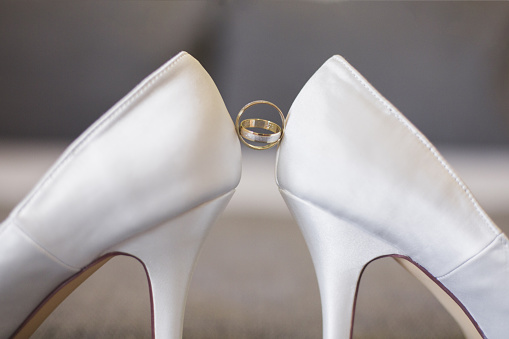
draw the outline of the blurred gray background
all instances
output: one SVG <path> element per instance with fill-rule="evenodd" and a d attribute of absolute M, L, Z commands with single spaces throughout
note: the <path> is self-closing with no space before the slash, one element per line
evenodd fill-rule
<path fill-rule="evenodd" d="M 74 138 L 144 77 L 181 50 L 186 50 L 199 59 L 215 80 L 232 115 L 252 99 L 262 98 L 273 101 L 286 111 L 307 79 L 333 54 L 342 54 L 434 142 L 509 144 L 509 5 L 505 2 L 331 2 L 279 1 L 178 1 L 172 2 L 146 1 L 92 1 L 72 2 L 2 1 L 0 7 L 0 137 Z"/>
<path fill-rule="evenodd" d="M 0 1 L 0 220 L 8 213 L 53 162 L 66 145 L 142 79 L 181 50 L 186 50 L 200 61 L 215 80 L 233 117 L 244 104 L 258 98 L 274 101 L 285 113 L 308 78 L 332 55 L 341 54 L 440 148 L 499 226 L 509 231 L 509 2 L 359 2 L 311 1 L 54 1 Z M 185 320 L 184 338 L 318 338 L 321 334 L 320 302 L 314 271 L 304 241 L 275 188 L 273 176 L 274 152 L 257 153 L 243 148 L 244 165 L 242 182 L 234 199 L 215 226 L 204 247 L 191 285 Z M 129 338 L 150 337 L 150 312 L 146 280 L 141 266 L 128 258 L 117 258 L 108 263 L 69 297 L 36 332 L 36 338 Z M 462 338 L 453 320 L 416 280 L 390 260 L 380 260 L 369 267 L 361 283 L 355 328 L 356 338 Z"/>

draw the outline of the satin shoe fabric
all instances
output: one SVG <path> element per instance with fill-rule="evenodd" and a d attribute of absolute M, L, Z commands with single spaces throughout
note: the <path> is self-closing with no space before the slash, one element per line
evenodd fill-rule
<path fill-rule="evenodd" d="M 351 336 L 354 308 L 358 281 L 363 270 L 370 261 L 383 256 L 394 256 L 418 268 L 440 288 L 434 292 L 448 295 L 456 302 L 446 308 L 457 308 L 470 318 L 467 322 L 455 313 L 468 337 L 506 338 L 509 332 L 509 241 L 481 208 L 467 187 L 437 150 L 418 129 L 414 126 L 349 64 L 341 56 L 334 56 L 325 63 L 304 86 L 290 109 L 282 142 L 278 151 L 276 181 L 284 198 L 302 230 L 313 259 L 321 293 L 324 328 L 324 338 L 345 338 Z"/>
<path fill-rule="evenodd" d="M 66 281 L 100 258 L 117 254 L 136 256 L 145 266 L 151 285 L 152 293 L 154 337 L 161 338 L 180 337 L 187 286 L 196 255 L 211 223 L 226 205 L 240 179 L 241 163 L 240 145 L 230 117 L 215 84 L 200 64 L 189 54 L 181 52 L 143 81 L 73 142 L 37 185 L 0 226 L 0 338 L 10 337 L 47 296 L 65 285 Z"/>

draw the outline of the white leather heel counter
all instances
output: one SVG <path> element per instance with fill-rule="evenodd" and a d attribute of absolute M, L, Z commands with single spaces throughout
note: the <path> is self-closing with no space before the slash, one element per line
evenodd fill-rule
<path fill-rule="evenodd" d="M 356 71 L 341 58 L 333 57 L 322 66 L 305 85 L 291 107 L 283 140 L 278 153 L 277 181 L 282 188 L 325 209 L 363 225 L 368 231 L 389 241 L 438 277 L 448 272 L 488 245 L 500 232 L 472 196 L 470 192 L 421 133 L 388 102 Z"/>
<path fill-rule="evenodd" d="M 98 254 L 122 240 L 202 203 L 232 190 L 240 179 L 240 146 L 231 121 L 218 90 L 209 75 L 195 59 L 186 53 L 181 53 L 151 75 L 104 115 L 75 141 L 14 213 L 20 227 L 53 254 L 71 266 L 80 267 L 94 259 Z"/>

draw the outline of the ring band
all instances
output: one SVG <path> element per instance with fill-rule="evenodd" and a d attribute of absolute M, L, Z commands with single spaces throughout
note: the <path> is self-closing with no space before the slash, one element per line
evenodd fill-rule
<path fill-rule="evenodd" d="M 268 101 L 262 100 L 258 100 L 249 103 L 241 109 L 237 116 L 235 124 L 236 131 L 242 143 L 253 149 L 260 150 L 268 149 L 277 145 L 281 140 L 284 134 L 285 118 L 281 110 L 274 104 Z M 264 119 L 245 119 L 240 124 L 240 119 L 241 117 L 247 109 L 258 104 L 265 104 L 271 106 L 277 110 L 282 121 L 282 127 L 275 123 Z M 249 128 L 260 128 L 274 133 L 261 133 L 250 130 Z M 259 146 L 248 143 L 247 141 L 258 142 L 266 145 Z"/>
<path fill-rule="evenodd" d="M 270 144 L 276 142 L 280 139 L 281 133 L 281 127 L 275 123 L 264 119 L 246 119 L 241 122 L 240 127 L 240 133 L 242 137 L 250 141 L 265 143 Z M 273 132 L 269 134 L 267 133 L 260 133 L 249 130 L 248 128 L 261 128 Z"/>

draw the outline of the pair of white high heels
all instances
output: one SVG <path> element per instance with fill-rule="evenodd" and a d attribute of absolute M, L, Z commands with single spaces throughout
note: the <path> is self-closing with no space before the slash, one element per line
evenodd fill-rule
<path fill-rule="evenodd" d="M 146 79 L 80 136 L 65 152 L 39 183 L 0 226 L 0 337 L 26 338 L 68 294 L 114 255 L 130 255 L 141 261 L 146 270 L 151 292 L 153 336 L 157 338 L 177 338 L 182 336 L 183 314 L 188 284 L 197 255 L 209 227 L 227 204 L 240 180 L 241 154 L 236 132 L 219 93 L 210 77 L 194 58 L 183 51 Z M 341 57 L 335 56 L 326 62 L 307 83 L 291 107 L 278 153 L 276 179 L 285 200 L 302 230 L 313 259 L 321 293 L 325 338 L 347 338 L 351 335 L 357 285 L 363 270 L 371 260 L 391 255 L 423 281 L 454 315 L 469 338 L 507 338 L 509 330 L 509 244 L 507 239 L 476 202 L 471 193 L 429 141 Z"/>

